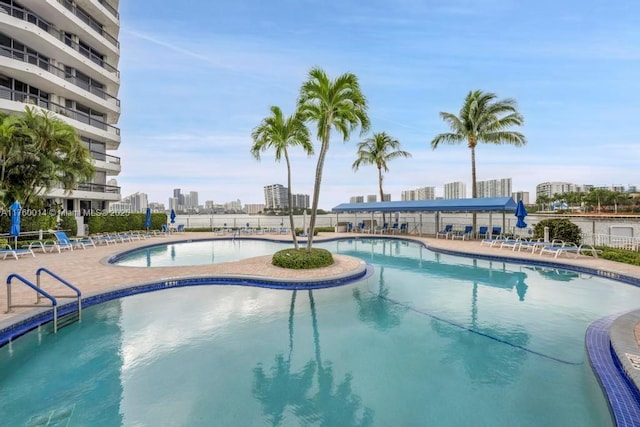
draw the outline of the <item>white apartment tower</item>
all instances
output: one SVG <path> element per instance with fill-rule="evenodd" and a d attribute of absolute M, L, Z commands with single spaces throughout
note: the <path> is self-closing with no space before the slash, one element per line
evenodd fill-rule
<path fill-rule="evenodd" d="M 574 184 L 566 182 L 546 182 L 536 185 L 536 198 L 542 195 L 551 198 L 556 194 L 562 194 L 570 192 L 577 191 L 578 186 Z"/>
<path fill-rule="evenodd" d="M 477 181 L 477 197 L 480 198 L 505 197 L 512 197 L 512 187 L 511 178 L 502 178 L 504 179 L 499 179 L 483 181 Z"/>
<path fill-rule="evenodd" d="M 444 199 L 461 199 L 466 198 L 466 185 L 462 182 L 453 182 L 444 184 Z"/>
<path fill-rule="evenodd" d="M 74 127 L 91 153 L 96 172 L 92 182 L 79 184 L 70 195 L 59 189 L 52 189 L 45 197 L 56 201 L 69 210 L 108 209 L 109 202 L 120 201 L 120 187 L 108 184 L 109 177 L 117 176 L 121 171 L 120 159 L 112 154 L 121 144 L 120 130 L 116 126 L 120 113 L 120 102 L 117 97 L 120 85 L 118 66 L 120 56 L 118 0 L 0 0 L 0 27 L 0 110 L 9 113 L 23 113 L 26 106 L 52 111 L 62 120 Z"/>
<path fill-rule="evenodd" d="M 288 188 L 280 184 L 273 184 L 264 187 L 265 203 L 267 209 L 282 209 L 288 207 Z"/>
<path fill-rule="evenodd" d="M 435 200 L 435 187 L 421 187 L 414 190 L 406 190 L 401 192 L 401 201 L 419 200 Z"/>

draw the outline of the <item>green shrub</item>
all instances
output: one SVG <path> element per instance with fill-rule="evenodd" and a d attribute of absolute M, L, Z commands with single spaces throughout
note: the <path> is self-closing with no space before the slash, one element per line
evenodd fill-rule
<path fill-rule="evenodd" d="M 295 231 L 296 236 L 301 236 L 303 234 L 303 230 L 300 228 L 296 228 Z M 319 231 L 319 230 L 317 227 L 314 232 L 314 236 L 317 236 Z"/>
<path fill-rule="evenodd" d="M 596 248 L 602 250 L 601 258 L 613 261 L 634 265 L 640 266 L 640 252 L 630 250 L 614 248 L 606 247 L 598 247 Z"/>
<path fill-rule="evenodd" d="M 318 232 L 334 232 L 336 228 L 332 227 L 316 227 L 315 230 L 315 234 L 313 235 L 317 235 Z"/>
<path fill-rule="evenodd" d="M 581 228 L 566 218 L 552 218 L 543 220 L 536 224 L 533 231 L 533 238 L 544 238 L 544 228 L 549 226 L 549 239 L 559 239 L 568 242 L 573 242 L 579 245 L 581 242 Z"/>
<path fill-rule="evenodd" d="M 146 215 L 145 213 L 109 213 L 105 214 L 98 214 L 85 217 L 85 221 L 89 228 L 90 233 L 115 232 L 120 232 L 132 230 L 144 230 Z M 151 230 L 160 230 L 163 224 L 167 224 L 167 215 L 163 213 L 151 213 Z"/>
<path fill-rule="evenodd" d="M 281 250 L 273 255 L 272 264 L 279 267 L 291 269 L 313 269 L 332 265 L 334 261 L 331 253 L 325 249 L 313 248 L 310 254 L 305 248 L 297 249 L 290 248 L 290 249 Z"/>
<path fill-rule="evenodd" d="M 69 215 L 60 215 L 60 221 L 59 228 L 62 230 L 66 230 L 66 233 L 70 236 L 77 236 L 77 224 L 75 216 Z"/>

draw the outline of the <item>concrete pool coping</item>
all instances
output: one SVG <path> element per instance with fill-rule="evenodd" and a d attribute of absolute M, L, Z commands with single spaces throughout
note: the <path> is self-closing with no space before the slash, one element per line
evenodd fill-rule
<path fill-rule="evenodd" d="M 137 241 L 59 253 L 36 254 L 36 257 L 0 261 L 0 272 L 6 278 L 9 274 L 16 273 L 35 283 L 34 274 L 38 268 L 45 267 L 76 286 L 89 298 L 96 299 L 94 303 L 130 294 L 125 290 L 138 287 L 144 292 L 165 288 L 162 283 L 171 283 L 186 279 L 197 280 L 204 278 L 226 278 L 251 281 L 270 280 L 285 283 L 338 280 L 352 276 L 363 275 L 364 262 L 350 257 L 336 256 L 337 263 L 327 268 L 314 270 L 311 279 L 308 271 L 287 270 L 272 266 L 269 261 L 271 256 L 251 258 L 247 260 L 200 266 L 142 268 L 111 265 L 105 261 L 119 253 L 150 245 L 176 242 L 231 238 L 213 233 L 199 232 L 176 234 Z M 488 259 L 568 269 L 613 279 L 640 287 L 640 267 L 590 257 L 568 258 L 552 258 L 535 254 L 481 246 L 479 241 L 448 240 L 404 235 L 386 236 L 352 233 L 323 233 L 314 239 L 318 242 L 346 238 L 400 238 L 424 243 L 430 249 L 444 253 Z M 622 369 L 634 384 L 637 392 L 640 388 L 640 370 L 625 354 L 640 355 L 640 309 L 613 320 L 608 327 L 608 336 Z M 5 313 L 5 309 L 0 310 L 0 337 L 8 330 L 28 320 L 40 317 L 45 322 L 45 314 L 51 311 L 50 307 L 36 308 L 17 308 L 11 313 Z M 14 286 L 12 292 L 13 303 L 33 303 L 35 292 L 25 286 Z M 252 238 L 279 241 L 290 241 L 290 235 L 242 235 L 240 239 Z M 67 289 L 45 281 L 45 289 L 56 292 Z M 0 293 L 0 307 L 7 307 L 7 291 Z"/>

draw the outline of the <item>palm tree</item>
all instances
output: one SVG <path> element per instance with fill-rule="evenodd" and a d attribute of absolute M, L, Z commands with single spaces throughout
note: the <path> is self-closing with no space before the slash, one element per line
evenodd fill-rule
<path fill-rule="evenodd" d="M 382 185 L 383 181 L 383 172 L 389 172 L 387 162 L 397 158 L 410 158 L 411 154 L 406 151 L 400 150 L 400 142 L 396 139 L 383 132 L 379 133 L 374 133 L 373 136 L 358 144 L 357 158 L 352 165 L 353 170 L 357 171 L 361 165 L 375 165 L 378 170 L 378 180 L 380 196 L 380 200 L 384 201 L 384 194 Z M 383 223 L 386 221 L 384 212 L 383 214 Z"/>
<path fill-rule="evenodd" d="M 271 109 L 272 115 L 263 119 L 260 125 L 255 128 L 252 133 L 252 137 L 254 144 L 251 148 L 251 153 L 256 159 L 260 160 L 260 152 L 265 151 L 271 148 L 275 150 L 275 160 L 279 162 L 283 155 L 287 165 L 287 185 L 289 212 L 290 228 L 295 249 L 298 249 L 298 245 L 293 216 L 293 202 L 291 184 L 291 170 L 290 161 L 288 153 L 288 147 L 299 146 L 303 148 L 307 154 L 313 154 L 313 147 L 310 141 L 310 134 L 300 115 L 296 114 L 285 118 L 280 108 L 272 105 Z"/>
<path fill-rule="evenodd" d="M 440 117 L 451 127 L 451 132 L 439 134 L 432 140 L 431 145 L 434 150 L 442 143 L 455 144 L 466 142 L 471 152 L 472 176 L 472 198 L 477 198 L 477 188 L 475 154 L 476 145 L 480 142 L 495 144 L 511 144 L 519 147 L 526 144 L 526 139 L 524 135 L 518 132 L 506 130 L 513 126 L 521 126 L 524 121 L 523 116 L 518 112 L 515 100 L 509 98 L 502 100 L 497 100 L 495 94 L 476 90 L 468 93 L 458 116 L 451 113 L 441 112 Z M 473 229 L 476 230 L 476 213 L 473 217 Z"/>
<path fill-rule="evenodd" d="M 2 185 L 7 191 L 5 198 L 20 200 L 26 205 L 37 196 L 55 186 L 60 186 L 66 191 L 72 191 L 78 183 L 90 181 L 94 175 L 95 171 L 89 150 L 82 142 L 74 128 L 51 113 L 27 107 L 24 115 L 18 117 L 11 139 L 11 154 L 4 158 L 3 167 L 3 180 Z"/>
<path fill-rule="evenodd" d="M 351 133 L 359 126 L 362 133 L 367 132 L 369 128 L 369 119 L 367 113 L 367 101 L 361 91 L 357 76 L 351 73 L 345 73 L 331 80 L 322 69 L 315 67 L 309 71 L 308 80 L 303 83 L 298 100 L 298 109 L 305 121 L 317 123 L 317 137 L 321 142 L 321 147 L 316 168 L 313 197 L 310 220 L 310 231 L 306 250 L 311 251 L 316 220 L 323 168 L 331 137 L 331 129 L 333 128 L 342 135 L 343 142 L 348 140 Z"/>

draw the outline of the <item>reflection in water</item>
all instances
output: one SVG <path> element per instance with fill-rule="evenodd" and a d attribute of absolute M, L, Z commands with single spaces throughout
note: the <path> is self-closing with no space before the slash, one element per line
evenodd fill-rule
<path fill-rule="evenodd" d="M 546 267 L 532 266 L 530 267 L 524 267 L 528 269 L 536 272 L 542 276 L 556 281 L 563 281 L 567 282 L 571 281 L 580 277 L 580 273 L 575 272 L 571 271 L 554 268 Z"/>
<path fill-rule="evenodd" d="M 282 353 L 275 356 L 275 364 L 270 370 L 270 375 L 265 374 L 261 364 L 254 368 L 253 395 L 262 405 L 264 411 L 273 427 L 282 424 L 285 419 L 284 414 L 287 407 L 291 407 L 294 415 L 299 419 L 301 425 L 316 424 L 323 426 L 334 426 L 363 427 L 373 425 L 373 411 L 369 408 L 363 407 L 359 396 L 353 392 L 352 385 L 353 376 L 348 372 L 341 382 L 335 386 L 332 362 L 328 361 L 323 364 L 321 353 L 319 330 L 313 291 L 308 290 L 312 319 L 314 350 L 314 358 L 306 363 L 300 372 L 292 373 L 290 364 L 293 351 L 293 325 L 296 291 L 292 291 L 289 319 L 289 355 L 286 361 Z M 313 384 L 313 373 L 317 373 L 317 385 L 315 394 L 310 395 Z"/>
<path fill-rule="evenodd" d="M 361 321 L 371 323 L 376 329 L 383 330 L 387 330 L 399 325 L 401 315 L 406 311 L 406 307 L 390 302 L 388 298 L 390 290 L 386 287 L 384 279 L 384 267 L 379 267 L 379 288 L 377 294 L 363 295 L 359 287 L 353 290 L 353 296 L 358 305 L 358 316 Z"/>

